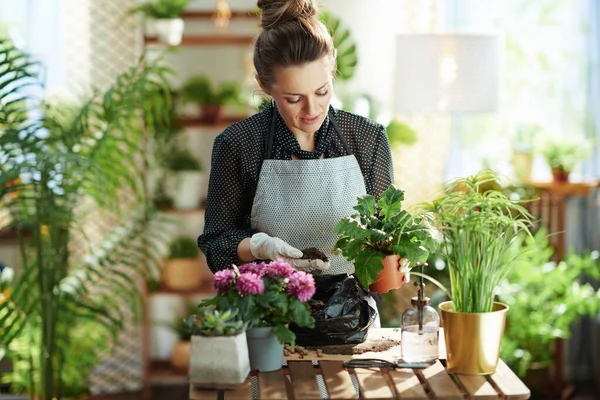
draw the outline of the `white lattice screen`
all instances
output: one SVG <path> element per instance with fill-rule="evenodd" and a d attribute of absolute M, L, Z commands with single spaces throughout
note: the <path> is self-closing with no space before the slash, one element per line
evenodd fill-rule
<path fill-rule="evenodd" d="M 104 90 L 113 83 L 117 75 L 137 62 L 140 52 L 135 27 L 131 18 L 125 19 L 125 12 L 132 4 L 133 0 L 65 0 L 61 15 L 65 41 L 67 92 L 77 97 L 87 94 L 92 87 Z M 134 324 L 129 308 L 124 306 L 122 311 L 129 320 L 118 341 L 118 345 L 110 357 L 104 358 L 91 377 L 91 393 L 105 393 L 138 390 L 142 388 L 143 371 L 142 360 L 142 332 L 140 324 Z M 109 230 L 114 220 L 110 215 L 101 215 L 88 207 L 86 211 L 86 220 L 84 228 L 93 246 L 102 239 L 103 233 Z"/>

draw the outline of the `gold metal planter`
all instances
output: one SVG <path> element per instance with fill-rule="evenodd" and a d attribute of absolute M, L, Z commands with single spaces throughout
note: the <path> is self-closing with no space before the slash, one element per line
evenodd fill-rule
<path fill-rule="evenodd" d="M 455 311 L 453 302 L 449 301 L 440 304 L 441 315 L 445 338 L 447 357 L 447 371 L 455 373 L 474 375 L 483 375 L 495 373 L 498 362 L 501 342 L 505 327 L 506 313 L 509 307 L 501 303 L 494 303 L 493 311 L 488 313 L 459 313 Z"/>

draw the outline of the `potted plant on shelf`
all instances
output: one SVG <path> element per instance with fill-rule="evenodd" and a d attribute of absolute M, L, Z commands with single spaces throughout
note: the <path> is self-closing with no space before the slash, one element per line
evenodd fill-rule
<path fill-rule="evenodd" d="M 184 21 L 180 17 L 187 6 L 190 0 L 149 0 L 141 4 L 137 5 L 129 10 L 127 14 L 141 14 L 145 20 L 145 35 L 148 37 L 155 37 L 162 41 L 166 42 L 172 46 L 176 46 L 181 43 L 184 27 Z"/>
<path fill-rule="evenodd" d="M 187 149 L 175 145 L 167 156 L 166 163 L 169 172 L 166 179 L 165 188 L 166 196 L 172 200 L 173 207 L 178 210 L 194 210 L 200 207 L 203 188 L 204 186 L 204 176 L 202 162 Z"/>
<path fill-rule="evenodd" d="M 239 310 L 239 317 L 249 325 L 247 335 L 251 369 L 262 371 L 272 371 L 281 369 L 283 356 L 283 347 L 286 342 L 295 345 L 295 335 L 287 326 L 292 322 L 301 327 L 313 328 L 315 322 L 307 302 L 314 294 L 316 290 L 315 283 L 312 275 L 303 271 L 296 271 L 287 263 L 280 259 L 269 263 L 250 263 L 216 272 L 214 276 L 213 285 L 217 292 L 215 296 L 202 302 L 199 307 L 214 305 L 220 311 Z"/>
<path fill-rule="evenodd" d="M 190 366 L 188 376 L 189 382 L 201 388 L 222 389 L 229 389 L 244 382 L 250 371 L 250 365 L 246 335 L 247 324 L 237 317 L 238 310 L 228 310 L 222 311 L 205 308 L 197 315 L 192 315 L 187 318 L 186 324 L 192 332 L 191 342 Z"/>
<path fill-rule="evenodd" d="M 585 160 L 589 157 L 591 149 L 591 145 L 588 140 L 584 139 L 562 138 L 551 138 L 545 142 L 542 148 L 542 153 L 549 167 L 551 168 L 553 180 L 556 182 L 568 182 L 570 173 L 578 163 Z"/>
<path fill-rule="evenodd" d="M 530 235 L 531 215 L 518 201 L 510 199 L 501 191 L 484 189 L 495 186 L 500 177 L 491 171 L 483 171 L 473 176 L 457 179 L 445 185 L 443 194 L 431 203 L 425 205 L 424 210 L 432 215 L 436 227 L 444 238 L 440 251 L 448 267 L 450 279 L 450 291 L 427 275 L 422 275 L 444 289 L 451 300 L 439 304 L 443 323 L 447 353 L 448 371 L 465 374 L 492 374 L 496 369 L 508 306 L 494 301 L 497 290 L 511 268 L 523 253 L 525 248 L 510 257 L 506 257 L 513 249 L 514 242 L 522 235 Z"/>
<path fill-rule="evenodd" d="M 348 261 L 354 261 L 356 275 L 360 282 L 371 291 L 384 293 L 402 286 L 404 282 L 404 273 L 412 266 L 426 261 L 429 255 L 437 246 L 436 236 L 427 215 L 414 215 L 403 209 L 404 191 L 391 184 L 382 194 L 378 203 L 372 195 L 359 196 L 357 204 L 354 208 L 357 212 L 340 220 L 333 231 L 340 235 L 334 247 L 334 253 L 341 253 Z"/>
<path fill-rule="evenodd" d="M 196 289 L 202 284 L 202 272 L 199 258 L 200 252 L 198 247 L 196 241 L 189 237 L 178 236 L 173 239 L 170 244 L 168 257 L 165 261 L 162 273 L 162 281 L 167 288 L 177 291 L 184 291 Z"/>
<path fill-rule="evenodd" d="M 196 76 L 189 79 L 184 85 L 181 90 L 182 101 L 186 103 L 192 103 L 200 108 L 202 122 L 209 124 L 216 124 L 220 122 L 222 117 L 223 107 L 227 105 L 242 105 L 241 95 L 241 91 L 238 84 L 231 82 L 225 82 L 218 85 L 212 83 L 208 77 L 204 76 Z"/>

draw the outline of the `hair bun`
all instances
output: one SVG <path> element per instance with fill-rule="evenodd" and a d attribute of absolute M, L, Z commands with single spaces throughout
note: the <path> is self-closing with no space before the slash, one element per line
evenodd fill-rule
<path fill-rule="evenodd" d="M 261 26 L 264 29 L 273 29 L 276 25 L 298 20 L 305 21 L 315 17 L 317 13 L 317 7 L 313 0 L 258 0 L 257 5 L 262 11 Z"/>

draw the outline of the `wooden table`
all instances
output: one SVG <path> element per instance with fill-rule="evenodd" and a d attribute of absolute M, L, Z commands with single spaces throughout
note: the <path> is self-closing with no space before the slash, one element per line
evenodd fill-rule
<path fill-rule="evenodd" d="M 525 385 L 504 362 L 500 361 L 496 372 L 488 376 L 471 376 L 448 373 L 444 367 L 445 351 L 442 332 L 440 336 L 440 359 L 426 369 L 343 368 L 344 359 L 366 357 L 374 357 L 374 353 L 368 353 L 358 356 L 326 356 L 320 359 L 309 354 L 308 359 L 300 360 L 295 356 L 287 357 L 287 365 L 279 371 L 260 373 L 252 371 L 247 381 L 234 390 L 223 391 L 198 389 L 190 385 L 190 400 L 219 399 L 252 399 L 252 381 L 258 384 L 259 399 L 322 399 L 317 379 L 322 379 L 329 399 L 445 399 L 529 399 L 530 391 Z M 387 351 L 383 359 L 399 360 L 399 345 Z M 400 333 L 390 329 L 379 329 L 369 336 Z M 360 393 L 357 393 L 353 381 L 357 384 Z M 315 363 L 309 358 L 315 358 Z"/>

